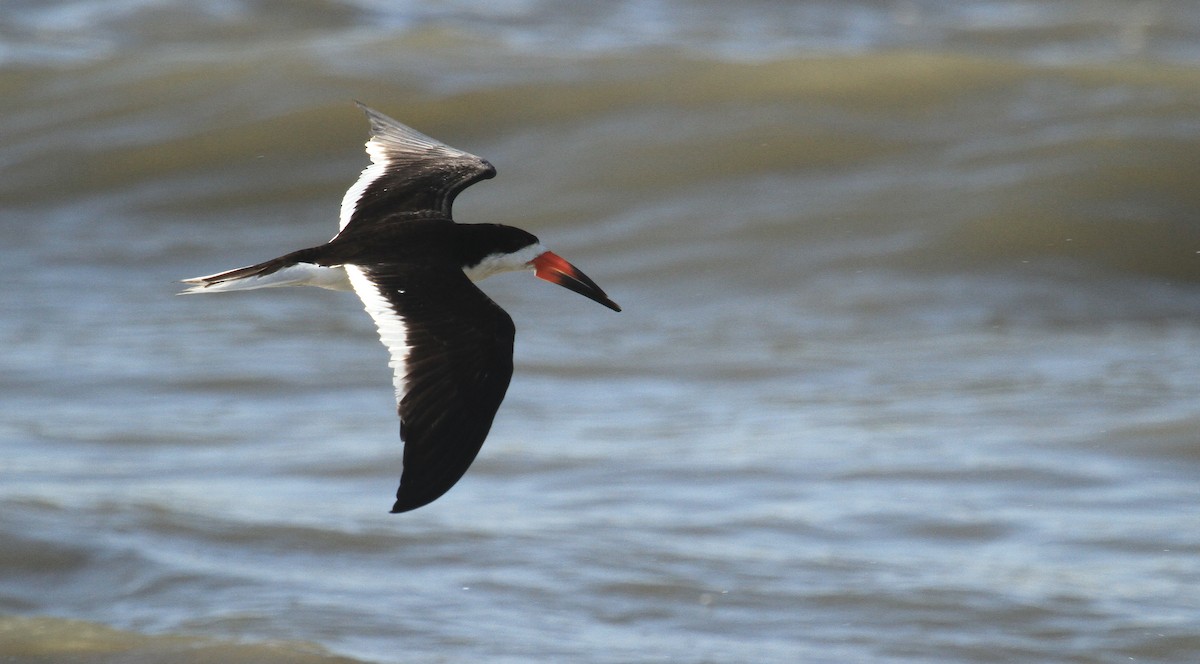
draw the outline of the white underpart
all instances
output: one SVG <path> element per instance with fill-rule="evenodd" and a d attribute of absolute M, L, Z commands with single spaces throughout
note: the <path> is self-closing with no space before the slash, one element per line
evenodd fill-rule
<path fill-rule="evenodd" d="M 407 359 L 411 349 L 407 342 L 407 327 L 403 318 L 397 314 L 389 300 L 376 284 L 369 279 L 360 267 L 353 265 L 345 265 L 345 271 L 354 290 L 363 303 L 365 309 L 375 322 L 380 338 L 390 355 L 389 365 L 393 371 L 393 381 L 397 403 L 402 399 L 406 391 Z"/>
<path fill-rule="evenodd" d="M 184 280 L 185 283 L 194 284 L 182 292 L 185 294 L 223 292 L 287 286 L 314 286 L 334 290 L 351 290 L 351 284 L 347 278 L 346 271 L 340 266 L 327 267 L 309 263 L 298 263 L 263 276 L 251 276 L 210 284 L 203 283 L 235 270 Z"/>
<path fill-rule="evenodd" d="M 548 251 L 542 244 L 536 243 L 512 253 L 504 254 L 499 253 L 490 255 L 486 257 L 476 265 L 464 268 L 464 272 L 470 280 L 476 282 L 499 273 L 533 269 L 530 262 L 538 256 Z"/>

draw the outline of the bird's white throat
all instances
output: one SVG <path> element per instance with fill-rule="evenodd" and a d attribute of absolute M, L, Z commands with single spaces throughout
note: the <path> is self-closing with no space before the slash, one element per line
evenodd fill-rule
<path fill-rule="evenodd" d="M 511 253 L 499 253 L 488 255 L 477 264 L 463 268 L 466 275 L 471 281 L 476 282 L 499 273 L 532 269 L 531 261 L 538 256 L 548 251 L 542 244 L 536 243 Z"/>

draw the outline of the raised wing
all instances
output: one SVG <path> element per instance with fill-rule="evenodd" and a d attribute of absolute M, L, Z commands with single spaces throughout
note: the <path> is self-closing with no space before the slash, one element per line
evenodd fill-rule
<path fill-rule="evenodd" d="M 417 217 L 436 217 L 451 219 L 451 206 L 458 193 L 475 182 L 495 176 L 495 168 L 484 159 L 441 143 L 359 103 L 370 121 L 371 135 L 365 146 L 372 161 L 342 199 L 339 223 L 339 233 L 352 224 L 359 230 L 404 213 Z"/>
<path fill-rule="evenodd" d="M 363 266 L 345 265 L 350 282 L 379 329 L 380 337 L 390 354 L 404 446 L 402 476 L 392 513 L 408 511 L 427 504 L 444 494 L 463 476 L 482 446 L 511 379 L 514 327 L 510 316 L 471 283 L 459 267 L 381 265 Z"/>

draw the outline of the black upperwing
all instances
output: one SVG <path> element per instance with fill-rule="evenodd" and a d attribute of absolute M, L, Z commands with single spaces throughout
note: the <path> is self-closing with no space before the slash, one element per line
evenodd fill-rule
<path fill-rule="evenodd" d="M 380 337 L 390 352 L 404 447 L 402 476 L 392 513 L 408 511 L 426 505 L 444 494 L 463 476 L 482 446 L 507 389 L 513 369 L 512 356 L 515 330 L 510 316 L 471 283 L 459 267 L 423 264 L 346 265 L 351 283 L 378 326 Z"/>
<path fill-rule="evenodd" d="M 428 137 L 360 103 L 370 122 L 371 136 L 365 145 L 372 162 L 346 193 L 342 201 L 339 223 L 339 234 L 349 226 L 362 230 L 389 217 L 407 214 L 414 217 L 435 217 L 451 219 L 451 206 L 458 193 L 473 183 L 496 176 L 495 168 L 486 160 Z"/>

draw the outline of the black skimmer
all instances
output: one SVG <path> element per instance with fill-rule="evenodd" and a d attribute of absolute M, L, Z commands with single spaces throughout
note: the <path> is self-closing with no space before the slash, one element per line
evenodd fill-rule
<path fill-rule="evenodd" d="M 393 513 L 409 511 L 432 502 L 451 488 L 464 474 L 482 446 L 510 382 L 515 328 L 510 316 L 472 283 L 497 273 L 532 269 L 536 276 L 579 293 L 617 312 L 621 309 L 587 275 L 544 247 L 534 235 L 517 228 L 493 224 L 460 224 L 452 221 L 451 208 L 455 196 L 471 184 L 495 176 L 495 168 L 485 160 L 437 141 L 359 103 L 369 118 L 372 133 L 365 147 L 372 161 L 341 201 L 339 232 L 326 244 L 300 250 L 254 265 L 183 281 L 191 285 L 184 293 L 211 293 L 281 286 L 309 285 L 338 290 L 354 290 L 376 324 L 380 338 L 389 351 L 404 450 L 401 478 Z"/>

